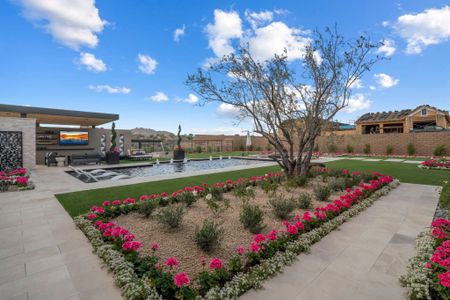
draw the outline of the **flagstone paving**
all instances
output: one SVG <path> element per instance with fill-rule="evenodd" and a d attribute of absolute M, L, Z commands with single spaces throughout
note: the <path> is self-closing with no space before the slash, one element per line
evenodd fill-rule
<path fill-rule="evenodd" d="M 74 225 L 72 220 L 54 196 L 58 192 L 65 192 L 100 187 L 95 184 L 85 184 L 57 168 L 38 167 L 32 174 L 32 179 L 37 185 L 35 190 L 19 192 L 0 193 L 0 299 L 121 299 L 120 290 L 114 286 L 112 277 L 102 265 L 97 256 L 92 253 L 92 247 L 83 234 Z M 360 299 L 364 298 L 367 293 L 376 295 L 380 292 L 386 290 L 386 295 L 392 295 L 391 291 L 399 291 L 396 275 L 402 272 L 407 258 L 412 255 L 414 238 L 419 231 L 429 223 L 437 202 L 436 187 L 404 184 L 362 214 L 367 217 L 357 217 L 342 226 L 342 230 L 333 232 L 313 247 L 311 255 L 300 255 L 298 263 L 287 269 L 285 273 L 267 282 L 265 291 L 247 293 L 243 298 L 254 299 L 274 298 L 291 299 L 319 299 L 320 294 L 327 294 L 327 299 L 336 299 L 345 294 L 362 295 Z M 364 271 L 367 280 L 359 282 L 354 277 Z M 146 181 L 166 179 L 165 176 L 155 177 Z M 328 288 L 314 288 L 322 284 L 329 285 Z M 323 162 L 342 158 L 318 159 Z M 123 181 L 114 183 L 121 186 L 129 182 Z M 330 298 L 330 290 L 333 286 L 336 290 Z M 183 176 L 179 174 L 170 178 Z"/>
<path fill-rule="evenodd" d="M 430 226 L 439 197 L 438 187 L 433 186 L 402 183 L 399 187 L 377 201 L 368 209 L 344 224 L 337 230 L 332 232 L 316 244 L 312 246 L 310 254 L 301 254 L 293 265 L 286 268 L 283 273 L 265 282 L 262 290 L 250 291 L 242 296 L 243 300 L 264 299 L 290 300 L 355 299 L 375 299 L 379 300 L 406 299 L 404 289 L 399 285 L 398 276 L 404 273 L 408 259 L 414 255 L 415 237 L 425 228 Z"/>

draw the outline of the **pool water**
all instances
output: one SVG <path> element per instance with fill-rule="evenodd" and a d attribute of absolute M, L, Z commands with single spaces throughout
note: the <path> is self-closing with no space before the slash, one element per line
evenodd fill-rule
<path fill-rule="evenodd" d="M 271 161 L 269 160 L 243 159 L 233 159 L 195 160 L 186 162 L 164 163 L 142 166 L 112 168 L 108 168 L 107 171 L 112 171 L 120 174 L 124 174 L 133 177 L 146 177 L 179 173 L 190 172 L 213 169 L 219 169 L 237 166 L 246 166 L 263 164 Z M 75 176 L 81 180 L 86 182 L 86 178 L 82 178 L 85 176 L 77 177 L 75 173 L 69 172 L 69 174 Z M 100 178 L 100 180 L 107 180 L 110 178 Z"/>

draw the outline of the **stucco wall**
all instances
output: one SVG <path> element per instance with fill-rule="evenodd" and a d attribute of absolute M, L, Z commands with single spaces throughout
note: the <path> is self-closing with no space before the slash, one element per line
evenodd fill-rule
<path fill-rule="evenodd" d="M 35 167 L 36 163 L 36 144 L 35 146 L 36 121 L 35 119 L 27 118 L 20 118 L 0 117 L 0 131 L 18 131 L 22 132 L 23 150 L 23 166 L 26 168 L 31 169 Z"/>
<path fill-rule="evenodd" d="M 320 152 L 328 152 L 328 145 L 332 143 L 336 148 L 338 152 L 346 152 L 347 145 L 353 146 L 355 153 L 363 153 L 363 149 L 367 143 L 371 145 L 371 154 L 386 154 L 386 149 L 389 144 L 393 147 L 393 154 L 402 155 L 407 155 L 407 146 L 409 143 L 413 144 L 416 150 L 416 155 L 433 155 L 433 152 L 436 147 L 444 144 L 449 154 L 450 152 L 450 131 L 443 131 L 441 132 L 420 132 L 404 134 L 400 133 L 352 135 L 340 136 L 319 137 L 317 140 Z"/>
<path fill-rule="evenodd" d="M 106 134 L 106 149 L 109 150 L 110 146 L 110 138 L 111 130 L 102 128 L 69 128 L 47 127 L 39 127 L 37 132 L 54 131 L 58 131 L 62 130 L 67 131 L 89 131 L 89 144 L 87 145 L 74 146 L 50 145 L 45 146 L 37 145 L 38 148 L 36 158 L 37 164 L 44 164 L 45 160 L 45 154 L 48 152 L 56 152 L 60 155 L 70 156 L 69 155 L 78 153 L 95 152 L 100 153 L 100 140 L 102 134 Z M 117 129 L 117 140 L 116 138 L 117 148 L 119 145 L 119 138 L 121 134 L 124 136 L 124 154 L 127 154 L 127 150 L 131 148 L 131 140 L 132 136 L 130 130 L 123 130 Z"/>

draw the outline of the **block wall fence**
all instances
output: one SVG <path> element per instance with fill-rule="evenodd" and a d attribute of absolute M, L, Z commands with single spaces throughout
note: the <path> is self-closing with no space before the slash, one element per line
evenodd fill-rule
<path fill-rule="evenodd" d="M 393 155 L 407 155 L 407 146 L 409 143 L 413 144 L 416 150 L 416 155 L 432 155 L 435 148 L 441 145 L 445 146 L 447 150 L 447 155 L 450 154 L 450 131 L 444 131 L 442 132 L 428 132 L 406 133 L 375 134 L 355 135 L 340 135 L 320 136 L 317 140 L 317 144 L 320 152 L 328 152 L 329 145 L 333 144 L 336 148 L 336 152 L 347 152 L 346 149 L 347 145 L 351 145 L 354 149 L 354 153 L 364 153 L 363 150 L 366 144 L 370 144 L 372 154 L 384 155 L 388 146 L 389 145 L 393 147 Z"/>

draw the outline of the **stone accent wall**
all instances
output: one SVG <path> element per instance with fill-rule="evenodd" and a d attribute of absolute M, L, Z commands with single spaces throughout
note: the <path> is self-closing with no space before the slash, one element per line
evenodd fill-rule
<path fill-rule="evenodd" d="M 386 154 L 386 149 L 388 145 L 393 146 L 393 155 L 407 155 L 407 144 L 412 143 L 416 150 L 416 155 L 433 155 L 433 152 L 436 147 L 441 145 L 445 145 L 448 154 L 450 154 L 450 131 L 443 131 L 441 132 L 421 132 L 404 134 L 400 133 L 380 134 L 349 135 L 341 136 L 334 135 L 328 136 L 322 136 L 317 139 L 317 143 L 319 147 L 319 152 L 328 152 L 328 145 L 333 144 L 336 148 L 336 152 L 346 152 L 347 145 L 352 145 L 354 149 L 354 153 L 363 153 L 363 149 L 367 143 L 371 145 L 371 153 L 382 155 Z"/>
<path fill-rule="evenodd" d="M 30 169 L 34 168 L 36 164 L 36 123 L 35 119 L 27 118 L 20 118 L 0 117 L 0 131 L 16 131 L 22 132 L 23 150 L 23 167 Z"/>

